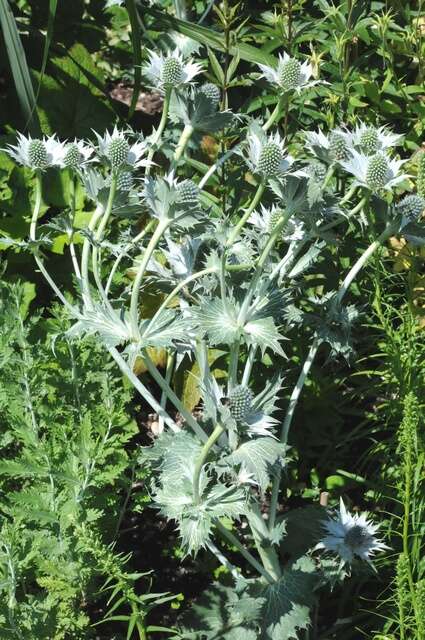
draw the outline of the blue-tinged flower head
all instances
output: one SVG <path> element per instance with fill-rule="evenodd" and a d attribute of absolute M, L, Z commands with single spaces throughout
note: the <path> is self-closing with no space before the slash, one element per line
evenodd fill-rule
<path fill-rule="evenodd" d="M 143 71 L 153 86 L 163 91 L 170 88 L 174 88 L 191 83 L 194 77 L 202 72 L 202 66 L 192 60 L 185 61 L 180 52 L 176 50 L 166 55 L 158 54 L 153 51 L 149 51 L 149 62 L 143 67 Z"/>
<path fill-rule="evenodd" d="M 306 61 L 302 63 L 295 57 L 291 57 L 285 52 L 279 55 L 278 62 L 276 67 L 260 64 L 258 65 L 262 72 L 262 76 L 269 82 L 277 87 L 281 92 L 286 93 L 299 92 L 320 82 L 316 80 L 310 80 L 313 74 L 313 68 L 311 64 Z"/>
<path fill-rule="evenodd" d="M 18 145 L 9 145 L 4 151 L 20 164 L 29 168 L 43 171 L 50 167 L 55 166 L 64 167 L 65 148 L 64 143 L 59 142 L 55 135 L 38 139 L 30 136 L 26 137 L 18 133 Z"/>
<path fill-rule="evenodd" d="M 386 154 L 379 152 L 371 156 L 366 156 L 352 148 L 349 159 L 340 162 L 341 166 L 355 177 L 357 184 L 365 187 L 371 191 L 376 192 L 383 190 L 390 190 L 406 178 L 408 174 L 400 174 L 400 169 L 407 160 L 398 160 L 389 158 Z"/>
<path fill-rule="evenodd" d="M 386 150 L 399 144 L 402 138 L 400 134 L 395 134 L 388 130 L 386 126 L 376 127 L 364 123 L 360 123 L 351 135 L 351 145 L 355 147 L 360 152 L 367 156 L 370 156 Z"/>
<path fill-rule="evenodd" d="M 75 139 L 74 142 L 67 143 L 64 150 L 63 165 L 66 167 L 75 170 L 81 169 L 94 160 L 93 155 L 94 150 L 93 147 L 86 145 L 84 141 Z"/>
<path fill-rule="evenodd" d="M 407 194 L 396 206 L 396 211 L 402 215 L 406 220 L 411 221 L 416 221 L 420 219 L 425 210 L 425 198 L 417 194 Z"/>
<path fill-rule="evenodd" d="M 306 132 L 305 137 L 307 148 L 317 157 L 329 163 L 336 162 L 340 162 L 349 158 L 352 144 L 351 139 L 351 134 L 345 129 L 338 127 L 330 131 L 328 135 L 324 134 L 320 129 L 316 132 L 314 131 Z"/>
<path fill-rule="evenodd" d="M 345 563 L 350 564 L 356 556 L 361 559 L 371 563 L 371 557 L 375 552 L 389 548 L 376 537 L 378 526 L 371 523 L 366 513 L 351 515 L 347 510 L 341 498 L 340 503 L 340 511 L 336 518 L 331 518 L 323 522 L 322 524 L 326 534 L 316 548 L 325 550 L 337 553 Z"/>
<path fill-rule="evenodd" d="M 293 162 L 292 156 L 287 155 L 284 142 L 277 132 L 268 136 L 255 121 L 250 127 L 247 135 L 245 148 L 241 153 L 251 170 L 265 179 L 269 178 L 282 176 L 287 173 Z"/>
<path fill-rule="evenodd" d="M 111 135 L 108 131 L 102 136 L 95 132 L 98 143 L 98 154 L 102 157 L 106 158 L 112 169 L 118 171 L 127 168 L 137 168 L 142 166 L 146 166 L 150 163 L 143 157 L 147 150 L 147 144 L 145 140 L 139 140 L 132 144 L 126 132 L 118 130 L 116 126 Z"/>

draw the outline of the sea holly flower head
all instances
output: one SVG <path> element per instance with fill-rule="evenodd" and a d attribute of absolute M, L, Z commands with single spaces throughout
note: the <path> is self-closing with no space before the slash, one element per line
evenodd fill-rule
<path fill-rule="evenodd" d="M 277 177 L 284 175 L 289 169 L 293 162 L 293 158 L 286 154 L 284 142 L 277 132 L 274 134 L 267 136 L 257 123 L 253 123 L 250 127 L 247 137 L 247 149 L 241 152 L 248 165 L 253 172 L 259 174 L 264 178 Z"/>
<path fill-rule="evenodd" d="M 65 151 L 64 144 L 58 141 L 55 135 L 48 137 L 44 137 L 40 139 L 28 137 L 18 133 L 18 145 L 9 145 L 5 152 L 20 164 L 29 168 L 43 171 L 50 167 L 55 166 L 63 167 Z"/>
<path fill-rule="evenodd" d="M 212 83 L 205 83 L 199 87 L 199 91 L 210 101 L 213 111 L 217 109 L 221 99 L 221 94 L 220 90 L 218 86 Z"/>
<path fill-rule="evenodd" d="M 328 162 L 340 162 L 347 159 L 350 155 L 351 137 L 349 133 L 345 130 L 340 128 L 336 128 L 326 135 L 321 130 L 306 132 L 305 136 L 307 148 L 315 155 L 319 158 Z"/>
<path fill-rule="evenodd" d="M 390 132 L 384 125 L 378 128 L 362 123 L 360 123 L 351 135 L 351 144 L 360 152 L 367 156 L 370 156 L 397 145 L 403 136 Z"/>
<path fill-rule="evenodd" d="M 137 168 L 143 166 L 148 166 L 148 161 L 142 157 L 146 153 L 147 147 L 146 141 L 142 140 L 131 144 L 127 138 L 125 132 L 118 130 L 116 126 L 111 134 L 107 131 L 102 137 L 95 132 L 98 143 L 98 150 L 99 154 L 107 159 L 112 169 L 118 171 L 122 170 L 127 167 Z"/>
<path fill-rule="evenodd" d="M 325 550 L 337 553 L 346 564 L 350 564 L 357 557 L 371 564 L 371 557 L 375 552 L 389 548 L 375 536 L 378 529 L 378 525 L 373 525 L 368 518 L 366 513 L 351 515 L 347 510 L 341 498 L 340 505 L 340 511 L 337 518 L 331 518 L 322 523 L 326 534 L 316 548 Z"/>
<path fill-rule="evenodd" d="M 347 134 L 340 129 L 336 129 L 330 133 L 329 138 L 329 152 L 332 159 L 338 161 L 338 162 L 344 160 L 348 157 L 349 153 L 349 147 L 348 143 Z"/>
<path fill-rule="evenodd" d="M 279 55 L 277 67 L 273 67 L 261 64 L 258 65 L 262 71 L 262 75 L 267 81 L 276 86 L 284 93 L 291 92 L 299 92 L 320 82 L 316 80 L 312 82 L 310 79 L 313 74 L 313 68 L 311 64 L 307 62 L 301 63 L 298 59 L 291 57 L 285 52 Z"/>
<path fill-rule="evenodd" d="M 274 229 L 283 212 L 281 208 L 276 205 L 272 205 L 270 208 L 260 205 L 260 210 L 254 210 L 247 221 L 259 230 L 264 233 L 271 233 Z"/>
<path fill-rule="evenodd" d="M 75 139 L 74 141 L 66 145 L 64 152 L 63 165 L 67 168 L 74 170 L 78 170 L 84 167 L 89 162 L 93 161 L 92 157 L 94 150 L 93 148 L 85 144 L 83 140 L 79 140 Z"/>
<path fill-rule="evenodd" d="M 409 194 L 404 197 L 396 206 L 396 211 L 409 221 L 415 221 L 419 220 L 424 212 L 425 208 L 425 198 L 419 195 L 415 194 Z"/>
<path fill-rule="evenodd" d="M 200 192 L 198 187 L 195 182 L 190 179 L 186 179 L 176 185 L 177 197 L 178 202 L 195 205 L 198 205 L 199 203 Z"/>
<path fill-rule="evenodd" d="M 390 190 L 406 178 L 407 174 L 400 174 L 400 168 L 407 161 L 392 159 L 380 152 L 371 156 L 367 156 L 352 149 L 350 158 L 340 162 L 341 166 L 355 177 L 358 184 L 374 192 L 385 190 Z"/>
<path fill-rule="evenodd" d="M 176 50 L 167 55 L 159 54 L 153 51 L 149 51 L 149 61 L 143 68 L 143 72 L 151 82 L 153 86 L 163 89 L 175 88 L 185 84 L 189 84 L 195 76 L 202 72 L 202 68 L 199 63 L 195 63 L 191 60 L 185 61 L 181 54 Z"/>

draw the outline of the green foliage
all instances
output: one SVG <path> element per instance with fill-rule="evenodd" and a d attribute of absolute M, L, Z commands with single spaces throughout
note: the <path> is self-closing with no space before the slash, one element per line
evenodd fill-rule
<path fill-rule="evenodd" d="M 1 370 L 0 375 L 1 445 L 0 486 L 4 497 L 1 509 L 0 580 L 2 632 L 3 638 L 20 638 L 47 637 L 57 639 L 88 637 L 92 624 L 87 601 L 100 601 L 102 590 L 97 595 L 93 585 L 106 579 L 114 591 L 115 609 L 129 607 L 133 614 L 137 609 L 137 625 L 146 625 L 146 617 L 153 604 L 137 594 L 134 583 L 140 576 L 126 573 L 125 566 L 129 560 L 114 552 L 109 545 L 117 535 L 111 515 L 117 519 L 121 510 L 120 489 L 126 487 L 125 473 L 130 463 L 126 447 L 138 430 L 128 413 L 128 393 L 123 393 L 120 382 L 109 372 L 103 351 L 93 344 L 78 345 L 69 341 L 66 322 L 59 316 L 49 321 L 48 328 L 56 334 L 53 340 L 45 335 L 45 323 L 39 315 L 29 315 L 29 306 L 35 293 L 30 285 L 3 285 L 1 289 Z"/>

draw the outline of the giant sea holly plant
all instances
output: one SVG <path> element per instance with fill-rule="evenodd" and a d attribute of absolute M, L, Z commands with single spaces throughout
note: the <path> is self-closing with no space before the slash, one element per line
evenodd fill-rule
<path fill-rule="evenodd" d="M 28 242 L 38 266 L 74 320 L 71 335 L 96 334 L 147 405 L 157 414 L 160 434 L 141 454 L 140 463 L 151 466 L 155 479 L 153 498 L 164 517 L 176 522 L 186 555 L 209 549 L 234 577 L 234 588 L 217 585 L 193 606 L 180 629 L 184 638 L 272 639 L 297 638 L 308 628 L 319 588 L 345 577 L 352 562 L 371 559 L 372 553 L 384 548 L 366 515 L 350 515 L 342 502 L 337 514 L 315 504 L 290 512 L 282 509 L 289 435 L 296 406 L 318 350 L 325 344 L 330 355 L 349 356 L 351 331 L 358 311 L 345 301 L 350 287 L 371 256 L 382 248 L 389 237 L 403 233 L 410 241 L 423 242 L 424 232 L 420 222 L 425 203 L 402 170 L 403 161 L 395 153 L 400 138 L 386 129 L 360 123 L 353 132 L 343 127 L 329 132 L 298 132 L 295 157 L 291 157 L 278 127 L 283 110 L 309 86 L 310 68 L 287 55 L 281 56 L 275 69 L 261 67 L 262 75 L 280 95 L 277 107 L 264 123 L 219 110 L 221 94 L 215 85 L 198 83 L 202 67 L 180 55 L 151 52 L 143 73 L 165 95 L 160 126 L 147 138 L 119 128 L 97 136 L 97 144 L 19 137 L 17 144 L 7 150 L 16 160 L 34 170 L 36 182 L 35 203 Z M 335 270 L 338 237 L 360 228 L 371 241 L 362 243 L 351 266 L 339 274 L 339 287 L 309 290 L 305 273 L 330 261 Z M 69 206 L 62 215 L 41 226 L 43 172 L 53 165 L 69 173 L 72 187 Z M 46 250 L 57 229 L 66 235 L 75 286 L 74 300 L 65 295 L 48 272 Z M 224 131 L 228 140 L 234 140 L 210 167 L 196 159 L 202 134 Z M 285 379 L 292 336 L 299 334 L 311 342 L 292 391 Z M 87 228 L 75 230 L 75 187 L 78 182 L 95 205 Z M 175 382 L 181 369 L 187 371 L 198 402 L 196 413 Z M 219 378 L 212 364 L 219 353 L 221 361 Z M 158 366 L 160 352 L 167 363 L 165 371 Z M 156 291 L 155 306 L 145 301 Z M 141 365 L 147 373 L 142 379 L 138 374 Z"/>

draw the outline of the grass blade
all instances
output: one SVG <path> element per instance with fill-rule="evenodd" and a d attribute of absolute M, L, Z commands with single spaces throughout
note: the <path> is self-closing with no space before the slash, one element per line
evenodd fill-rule
<path fill-rule="evenodd" d="M 126 0 L 126 7 L 129 17 L 131 29 L 132 48 L 133 52 L 134 74 L 134 82 L 133 93 L 128 115 L 128 120 L 130 120 L 134 114 L 139 96 L 141 84 L 141 77 L 142 51 L 141 32 L 139 18 L 134 0 Z"/>
<path fill-rule="evenodd" d="M 0 21 L 11 70 L 21 108 L 26 121 L 25 127 L 34 135 L 40 135 L 41 130 L 39 120 L 35 108 L 36 100 L 29 70 L 26 58 L 14 16 L 7 0 L 0 0 Z"/>
<path fill-rule="evenodd" d="M 49 0 L 49 11 L 47 29 L 44 46 L 42 62 L 39 79 L 36 97 L 35 98 L 35 102 L 33 108 L 33 112 L 37 104 L 43 80 L 46 69 L 49 51 L 52 38 L 55 19 L 56 15 L 57 5 L 57 0 Z"/>

